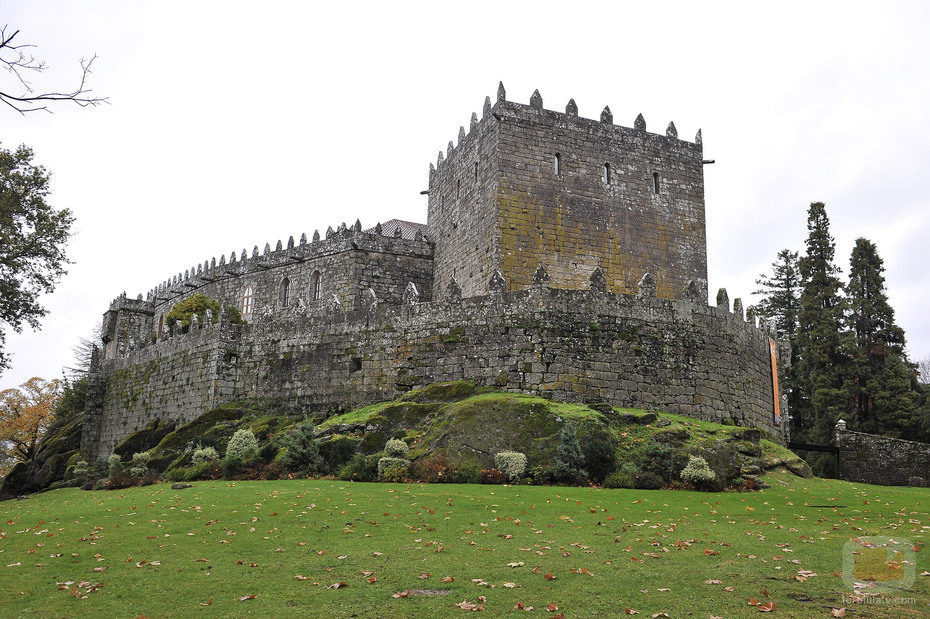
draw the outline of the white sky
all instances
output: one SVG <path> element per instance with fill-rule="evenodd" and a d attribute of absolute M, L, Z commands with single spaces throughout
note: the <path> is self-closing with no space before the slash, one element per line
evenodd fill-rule
<path fill-rule="evenodd" d="M 20 115 L 0 108 L 0 138 L 7 149 L 25 142 L 53 175 L 53 205 L 73 209 L 77 224 L 68 252 L 74 263 L 54 294 L 43 300 L 50 311 L 40 332 L 7 333 L 14 366 L 0 378 L 0 389 L 17 385 L 34 375 L 52 379 L 72 360 L 71 346 L 90 333 L 113 297 L 125 290 L 131 297 L 205 259 L 360 219 L 365 227 L 395 217 L 426 222 L 427 167 L 503 79 L 509 99 L 525 103 L 538 87 L 546 108 L 560 110 L 574 96 L 581 115 L 595 119 L 608 103 L 617 123 L 629 126 L 641 111 L 651 131 L 662 132 L 671 119 L 686 140 L 703 127 L 705 156 L 718 162 L 705 168 L 709 276 L 711 293 L 722 286 L 745 301 L 780 248 L 803 249 L 808 204 L 826 201 L 843 273 L 856 236 L 874 240 L 885 262 L 889 296 L 907 335 L 912 360 L 930 356 L 930 326 L 925 307 L 930 278 L 930 9 L 917 2 L 732 2 L 540 2 L 398 3 L 220 2 L 140 2 L 3 0 L 0 22 L 18 29 L 52 68 L 34 85 L 62 89 L 75 81 L 80 57 L 99 54 L 91 85 L 113 104 L 92 110 L 58 106 L 53 114 Z"/>

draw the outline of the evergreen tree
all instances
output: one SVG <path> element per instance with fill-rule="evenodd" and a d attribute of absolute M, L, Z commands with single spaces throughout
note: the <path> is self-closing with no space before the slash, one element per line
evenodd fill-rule
<path fill-rule="evenodd" d="M 831 442 L 835 424 L 847 407 L 847 397 L 844 382 L 850 363 L 847 339 L 843 330 L 845 305 L 841 292 L 843 287 L 837 275 L 841 271 L 834 263 L 835 243 L 829 231 L 829 222 L 823 202 L 814 202 L 809 208 L 807 225 L 809 233 L 804 256 L 798 261 L 802 284 L 798 322 L 798 367 L 799 385 L 798 408 L 793 413 L 792 435 L 797 441 L 823 444 Z"/>
<path fill-rule="evenodd" d="M 772 263 L 772 271 L 770 275 L 763 274 L 755 281 L 760 288 L 753 293 L 764 295 L 754 308 L 755 313 L 763 319 L 774 319 L 779 336 L 788 340 L 791 346 L 790 367 L 780 369 L 780 379 L 782 388 L 786 394 L 789 412 L 797 411 L 800 401 L 800 395 L 798 374 L 799 350 L 797 338 L 798 334 L 798 317 L 800 310 L 801 281 L 797 253 L 784 248 L 778 253 L 776 261 Z"/>
<path fill-rule="evenodd" d="M 855 340 L 854 353 L 854 364 L 847 383 L 850 409 L 850 422 L 861 431 L 884 433 L 892 429 L 882 427 L 879 417 L 912 413 L 915 407 L 911 404 L 907 409 L 894 412 L 878 406 L 876 396 L 882 391 L 881 400 L 890 406 L 893 401 L 900 405 L 910 400 L 908 392 L 913 391 L 907 378 L 906 363 L 904 357 L 904 331 L 894 323 L 894 312 L 888 302 L 883 275 L 884 267 L 875 245 L 867 239 L 858 238 L 851 254 L 849 284 L 845 287 L 849 306 L 845 322 Z M 901 420 L 897 419 L 892 425 L 897 426 Z"/>
<path fill-rule="evenodd" d="M 556 460 L 553 475 L 556 480 L 571 483 L 577 483 L 587 480 L 585 469 L 585 459 L 575 430 L 571 422 L 566 422 L 561 432 L 559 445 L 556 450 Z"/>

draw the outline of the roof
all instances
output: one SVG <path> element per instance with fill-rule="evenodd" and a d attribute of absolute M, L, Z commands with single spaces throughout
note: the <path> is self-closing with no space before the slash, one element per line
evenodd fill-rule
<path fill-rule="evenodd" d="M 424 224 L 396 219 L 392 219 L 380 224 L 383 235 L 391 237 L 395 236 L 397 228 L 400 228 L 400 236 L 405 239 L 412 240 L 415 238 L 417 232 L 420 232 L 424 237 L 428 237 L 428 226 Z M 374 232 L 376 228 L 369 228 L 364 232 Z"/>

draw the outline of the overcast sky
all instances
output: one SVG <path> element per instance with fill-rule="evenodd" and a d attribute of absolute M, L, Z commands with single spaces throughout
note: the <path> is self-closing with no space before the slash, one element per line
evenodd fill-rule
<path fill-rule="evenodd" d="M 41 331 L 7 335 L 14 366 L 0 377 L 0 389 L 16 385 L 35 375 L 53 379 L 72 360 L 71 346 L 90 333 L 113 297 L 125 290 L 132 297 L 200 261 L 359 219 L 366 227 L 394 217 L 425 222 L 428 165 L 503 80 L 509 99 L 525 103 L 538 87 L 546 108 L 560 110 L 574 96 L 581 116 L 595 118 L 609 104 L 616 123 L 630 126 L 640 111 L 655 133 L 674 120 L 682 138 L 691 140 L 702 127 L 705 157 L 717 160 L 705 169 L 709 286 L 746 300 L 781 248 L 803 249 L 808 203 L 825 201 L 845 278 L 854 240 L 861 235 L 875 242 L 885 262 L 888 291 L 914 360 L 930 356 L 930 320 L 926 319 L 930 268 L 930 10 L 919 2 L 733 2 L 612 2 L 324 3 L 292 2 L 59 2 L 4 0 L 0 17 L 52 67 L 34 86 L 63 89 L 78 79 L 78 58 L 98 54 L 91 85 L 112 104 L 92 110 L 66 107 L 25 116 L 0 108 L 0 139 L 5 149 L 27 143 L 52 174 L 52 204 L 75 212 L 69 273 L 45 303 L 50 311 Z"/>

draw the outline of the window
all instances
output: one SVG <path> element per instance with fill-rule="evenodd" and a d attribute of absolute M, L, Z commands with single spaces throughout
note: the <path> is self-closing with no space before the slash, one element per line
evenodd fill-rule
<path fill-rule="evenodd" d="M 243 293 L 241 310 L 242 316 L 251 315 L 253 307 L 253 290 L 251 286 L 248 286 Z"/>
<path fill-rule="evenodd" d="M 474 179 L 475 183 L 477 183 L 479 178 L 479 165 L 477 161 L 474 164 Z"/>
<path fill-rule="evenodd" d="M 312 299 L 317 300 L 321 299 L 321 274 L 319 271 L 315 271 L 311 278 L 311 289 Z"/>
<path fill-rule="evenodd" d="M 559 153 L 555 153 L 554 158 L 554 172 L 557 176 L 561 176 L 561 156 Z"/>
<path fill-rule="evenodd" d="M 289 279 L 285 278 L 281 283 L 280 288 L 280 303 L 281 307 L 287 307 L 289 302 Z"/>
<path fill-rule="evenodd" d="M 362 367 L 362 358 L 358 357 L 354 357 L 350 359 L 350 365 L 349 369 L 350 373 L 354 373 L 360 371 Z"/>
<path fill-rule="evenodd" d="M 611 185 L 611 168 L 609 163 L 605 163 L 604 166 L 603 179 L 606 185 Z"/>
<path fill-rule="evenodd" d="M 161 340 L 163 336 L 164 320 L 164 316 L 163 314 L 159 316 L 159 321 L 157 335 L 157 339 Z"/>
<path fill-rule="evenodd" d="M 653 179 L 654 193 L 659 195 L 660 191 L 659 174 L 656 172 L 657 173 L 653 173 Z"/>

